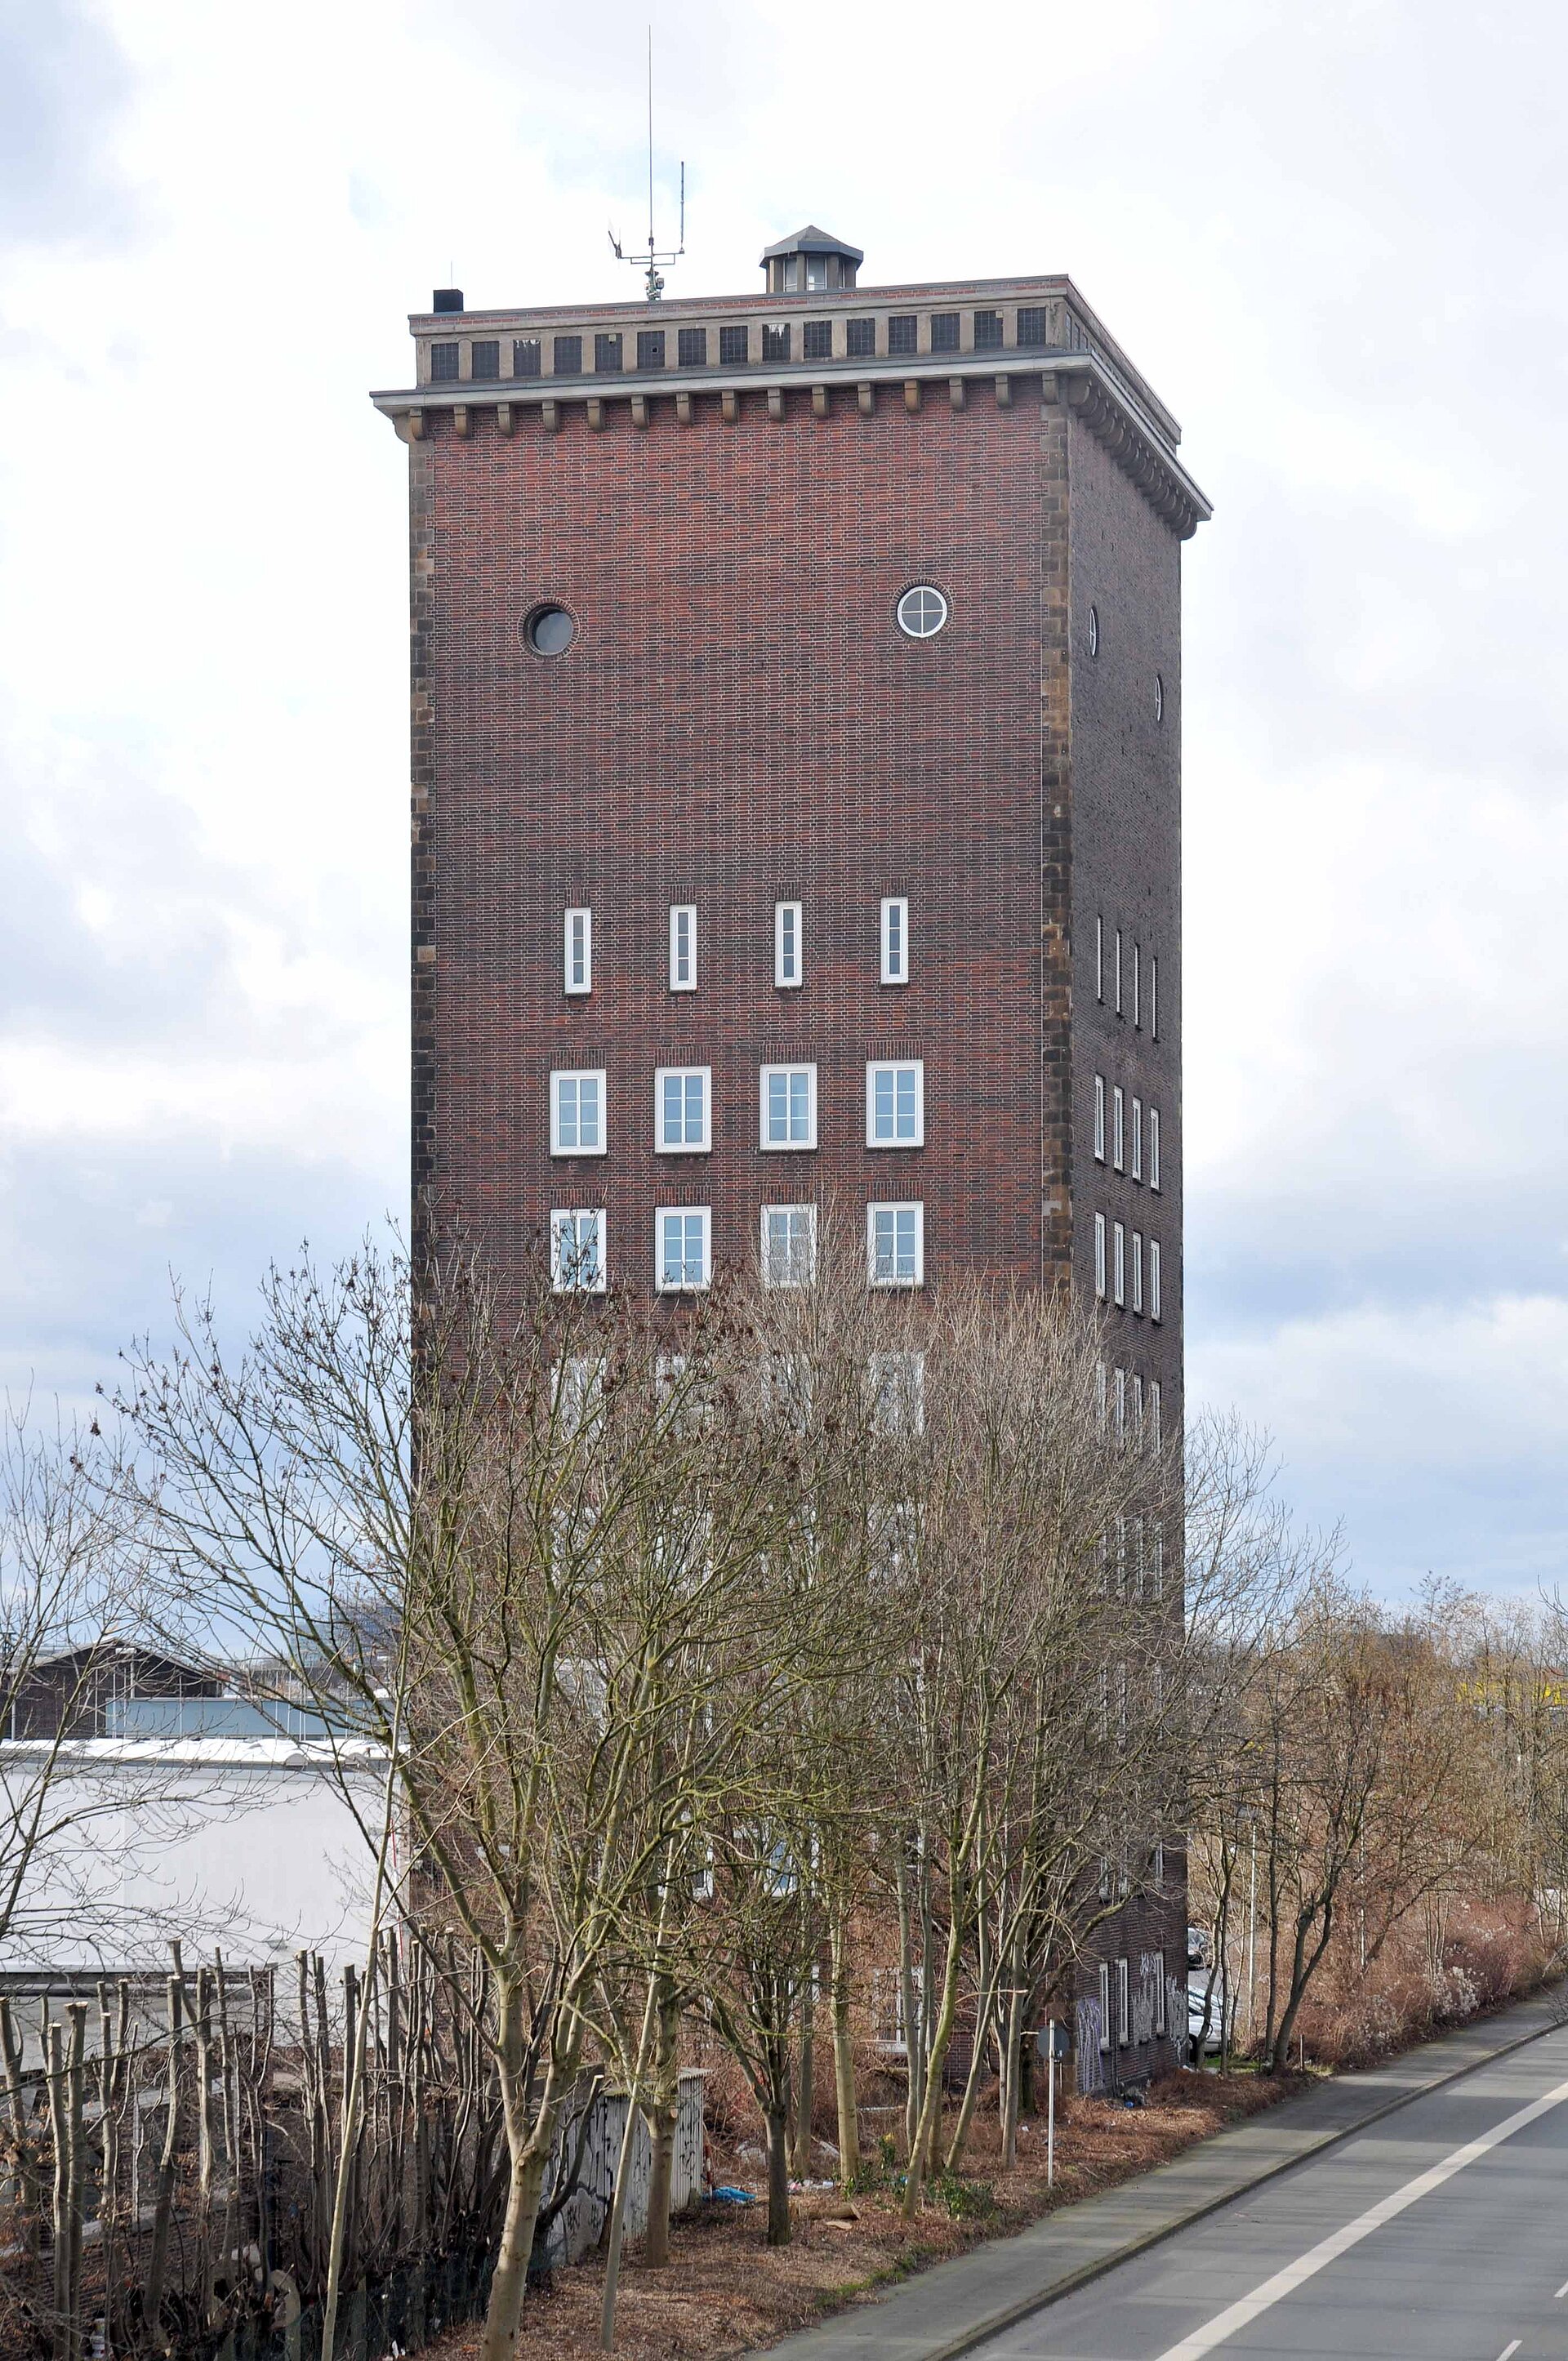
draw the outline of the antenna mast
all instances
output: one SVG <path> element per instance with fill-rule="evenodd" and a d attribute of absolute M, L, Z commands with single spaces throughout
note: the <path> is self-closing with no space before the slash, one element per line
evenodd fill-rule
<path fill-rule="evenodd" d="M 648 224 L 648 232 L 645 266 L 640 254 L 626 254 L 613 228 L 609 232 L 609 242 L 617 259 L 644 269 L 647 302 L 655 303 L 663 298 L 665 283 L 660 266 L 674 264 L 685 252 L 685 160 L 680 166 L 680 215 L 679 242 L 675 249 L 657 250 L 654 214 L 654 181 L 652 25 L 648 27 L 647 58 Z"/>

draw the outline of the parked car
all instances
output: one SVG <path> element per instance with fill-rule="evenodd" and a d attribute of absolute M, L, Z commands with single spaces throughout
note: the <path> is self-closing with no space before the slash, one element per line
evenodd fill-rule
<path fill-rule="evenodd" d="M 1228 1997 L 1223 1972 L 1213 1971 L 1212 1942 L 1205 1929 L 1190 1926 L 1188 1931 L 1188 2034 L 1190 2060 L 1196 2061 L 1201 2054 L 1212 2057 L 1221 2051 Z M 1206 2012 L 1209 2019 L 1207 2036 L 1203 2035 Z"/>

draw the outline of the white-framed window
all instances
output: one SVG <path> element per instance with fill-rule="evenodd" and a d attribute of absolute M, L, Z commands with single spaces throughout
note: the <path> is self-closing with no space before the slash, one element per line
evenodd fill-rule
<path fill-rule="evenodd" d="M 1112 1094 L 1112 1164 L 1117 1171 L 1123 1170 L 1124 1166 L 1125 1126 L 1124 1094 L 1122 1086 L 1114 1086 Z"/>
<path fill-rule="evenodd" d="M 1141 1181 L 1143 1173 L 1144 1109 L 1142 1100 L 1135 1095 L 1131 1099 L 1130 1118 L 1130 1174 L 1134 1181 Z"/>
<path fill-rule="evenodd" d="M 764 1149 L 787 1150 L 815 1149 L 817 1146 L 817 1066 L 813 1064 L 763 1066 L 761 1070 L 761 1119 L 760 1146 Z"/>
<path fill-rule="evenodd" d="M 1124 1224 L 1119 1221 L 1113 1224 L 1113 1261 L 1112 1275 L 1113 1301 L 1118 1308 L 1124 1308 L 1126 1298 L 1126 1235 Z"/>
<path fill-rule="evenodd" d="M 1124 1016 L 1123 974 L 1123 932 L 1118 927 L 1115 930 L 1113 968 L 1114 1010 L 1118 1016 Z"/>
<path fill-rule="evenodd" d="M 803 982 L 802 905 L 798 901 L 781 901 L 774 905 L 774 985 L 783 988 L 797 988 Z"/>
<path fill-rule="evenodd" d="M 707 1288 L 711 1278 L 711 1216 L 709 1207 L 661 1207 L 655 1213 L 655 1273 L 658 1292 L 687 1291 Z"/>
<path fill-rule="evenodd" d="M 1141 1029 L 1142 1023 L 1141 1004 L 1141 946 L 1135 939 L 1132 946 L 1132 970 L 1131 991 L 1132 1016 L 1135 1028 Z"/>
<path fill-rule="evenodd" d="M 917 1350 L 877 1352 L 869 1356 L 869 1375 L 876 1431 L 883 1434 L 921 1433 L 925 1423 L 925 1354 Z"/>
<path fill-rule="evenodd" d="M 1154 2030 L 1157 2037 L 1165 2038 L 1168 2029 L 1166 1965 L 1166 1955 L 1163 1949 L 1154 1953 L 1155 1984 Z M 1163 1844 L 1157 1841 L 1153 1850 L 1151 1868 L 1152 1882 L 1157 1892 L 1162 1891 L 1164 1884 Z"/>
<path fill-rule="evenodd" d="M 1129 1960 L 1122 1956 L 1115 1962 L 1116 2012 L 1117 2038 L 1119 2046 L 1130 2046 L 1132 2034 Z"/>
<path fill-rule="evenodd" d="M 1127 1372 L 1119 1367 L 1114 1373 L 1114 1402 L 1115 1437 L 1118 1444 L 1124 1444 L 1126 1438 Z"/>
<path fill-rule="evenodd" d="M 661 1154 L 707 1152 L 711 1147 L 711 1068 L 704 1067 L 660 1068 L 655 1071 L 655 1150 Z"/>
<path fill-rule="evenodd" d="M 817 1206 L 809 1203 L 762 1206 L 761 1217 L 761 1249 L 763 1282 L 769 1287 L 808 1286 L 815 1279 L 817 1251 Z"/>
<path fill-rule="evenodd" d="M 1106 1158 L 1106 1082 L 1103 1076 L 1097 1073 L 1094 1077 L 1093 1135 L 1093 1153 L 1095 1159 L 1103 1162 Z"/>
<path fill-rule="evenodd" d="M 1133 1392 L 1133 1418 L 1135 1447 L 1141 1452 L 1144 1446 L 1145 1428 L 1145 1379 L 1141 1373 L 1134 1373 L 1132 1381 Z M 1140 1530 L 1139 1547 L 1139 1589 L 1141 1595 L 1142 1580 L 1142 1542 Z"/>
<path fill-rule="evenodd" d="M 1109 2052 L 1113 2045 L 1111 1968 L 1108 1963 L 1101 1963 L 1099 1969 L 1101 2033 L 1100 2047 L 1102 2053 Z M 1110 1883 L 1110 1866 L 1107 1859 L 1104 1864 L 1104 1875 L 1102 1883 L 1102 1898 L 1109 1898 Z"/>
<path fill-rule="evenodd" d="M 1161 1384 L 1158 1379 L 1151 1379 L 1149 1400 L 1149 1432 L 1151 1450 L 1157 1453 L 1162 1448 L 1162 1403 Z M 1157 1536 L 1157 1559 L 1163 1547 Z M 1157 1596 L 1160 1594 L 1157 1585 Z"/>
<path fill-rule="evenodd" d="M 1151 1566 L 1151 1586 L 1154 1598 L 1157 1600 L 1163 1600 L 1165 1590 L 1165 1560 L 1163 1530 L 1157 1523 L 1152 1543 Z"/>
<path fill-rule="evenodd" d="M 1116 1741 L 1119 1750 L 1125 1751 L 1128 1738 L 1128 1703 L 1129 1696 L 1127 1666 L 1123 1663 L 1116 1667 L 1115 1685 L 1116 1714 Z"/>
<path fill-rule="evenodd" d="M 867 1208 L 868 1279 L 872 1286 L 917 1286 L 924 1282 L 923 1203 L 917 1202 L 872 1203 Z"/>
<path fill-rule="evenodd" d="M 564 922 L 564 986 L 567 995 L 587 995 L 592 988 L 592 909 L 585 906 L 566 909 Z"/>
<path fill-rule="evenodd" d="M 554 1371 L 555 1412 L 567 1431 L 576 1432 L 598 1419 L 604 1400 L 605 1361 L 583 1356 L 571 1356 L 555 1365 Z"/>
<path fill-rule="evenodd" d="M 1149 980 L 1149 1028 L 1153 1038 L 1158 1039 L 1157 965 L 1157 959 L 1151 954 Z"/>
<path fill-rule="evenodd" d="M 866 1139 L 869 1147 L 917 1147 L 924 1144 L 924 1116 L 923 1060 L 894 1062 L 868 1062 L 866 1070 Z"/>
<path fill-rule="evenodd" d="M 1106 1364 L 1102 1360 L 1096 1365 L 1096 1392 L 1099 1427 L 1102 1433 L 1105 1432 L 1108 1421 L 1108 1375 Z"/>
<path fill-rule="evenodd" d="M 1151 1104 L 1148 1113 L 1148 1184 L 1152 1191 L 1158 1192 L 1161 1187 L 1160 1168 L 1160 1118 L 1158 1109 Z"/>
<path fill-rule="evenodd" d="M 1156 1323 L 1162 1321 L 1161 1253 L 1159 1244 L 1151 1238 L 1148 1250 L 1148 1290 L 1149 1317 Z"/>
<path fill-rule="evenodd" d="M 602 1155 L 607 1152 L 606 1080 L 605 1070 L 554 1070 L 550 1075 L 550 1148 L 552 1156 Z"/>
<path fill-rule="evenodd" d="M 883 897 L 881 903 L 881 980 L 885 984 L 905 984 L 909 980 L 909 905 L 906 897 Z"/>
<path fill-rule="evenodd" d="M 1094 1214 L 1094 1257 L 1095 1293 L 1097 1298 L 1103 1300 L 1107 1292 L 1107 1227 L 1106 1217 L 1102 1212 Z"/>
<path fill-rule="evenodd" d="M 1143 1258 L 1143 1237 L 1141 1232 L 1135 1229 L 1131 1235 L 1131 1308 L 1135 1314 L 1142 1314 L 1144 1307 Z"/>
<path fill-rule="evenodd" d="M 669 909 L 669 987 L 672 992 L 689 992 L 696 989 L 696 907 L 692 905 L 674 905 Z"/>
<path fill-rule="evenodd" d="M 553 1209 L 550 1215 L 551 1284 L 557 1292 L 605 1292 L 607 1282 L 606 1213 L 601 1209 Z"/>
<path fill-rule="evenodd" d="M 1104 999 L 1104 931 L 1102 916 L 1097 915 L 1095 924 L 1096 998 L 1102 1004 Z"/>

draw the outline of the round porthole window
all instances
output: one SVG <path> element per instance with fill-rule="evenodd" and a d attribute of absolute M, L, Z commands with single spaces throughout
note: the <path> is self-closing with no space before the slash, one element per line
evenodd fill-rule
<path fill-rule="evenodd" d="M 1157 724 L 1163 722 L 1163 717 L 1165 696 L 1162 675 L 1157 673 L 1155 686 L 1155 718 Z"/>
<path fill-rule="evenodd" d="M 565 653 L 576 637 L 576 627 L 575 620 L 568 610 L 557 604 L 546 603 L 535 607 L 526 617 L 523 627 L 524 641 L 530 650 L 542 656 L 556 656 Z"/>
<path fill-rule="evenodd" d="M 948 605 L 944 594 L 930 586 L 916 586 L 905 591 L 899 599 L 896 609 L 896 620 L 901 631 L 915 639 L 929 638 L 940 631 L 948 620 Z"/>
<path fill-rule="evenodd" d="M 1098 655 L 1100 644 L 1100 625 L 1097 608 L 1091 604 L 1089 610 L 1089 653 L 1092 658 Z"/>

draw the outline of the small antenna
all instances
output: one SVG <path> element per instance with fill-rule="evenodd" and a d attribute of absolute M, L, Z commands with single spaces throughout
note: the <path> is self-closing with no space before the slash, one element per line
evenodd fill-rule
<path fill-rule="evenodd" d="M 651 304 L 662 299 L 665 282 L 659 265 L 671 265 L 685 254 L 685 165 L 683 159 L 680 169 L 680 221 L 679 242 L 675 249 L 657 250 L 654 214 L 654 181 L 652 25 L 648 27 L 647 58 L 648 220 L 646 262 L 640 253 L 626 254 L 613 228 L 609 233 L 611 247 L 616 258 L 644 269 L 646 298 Z"/>

